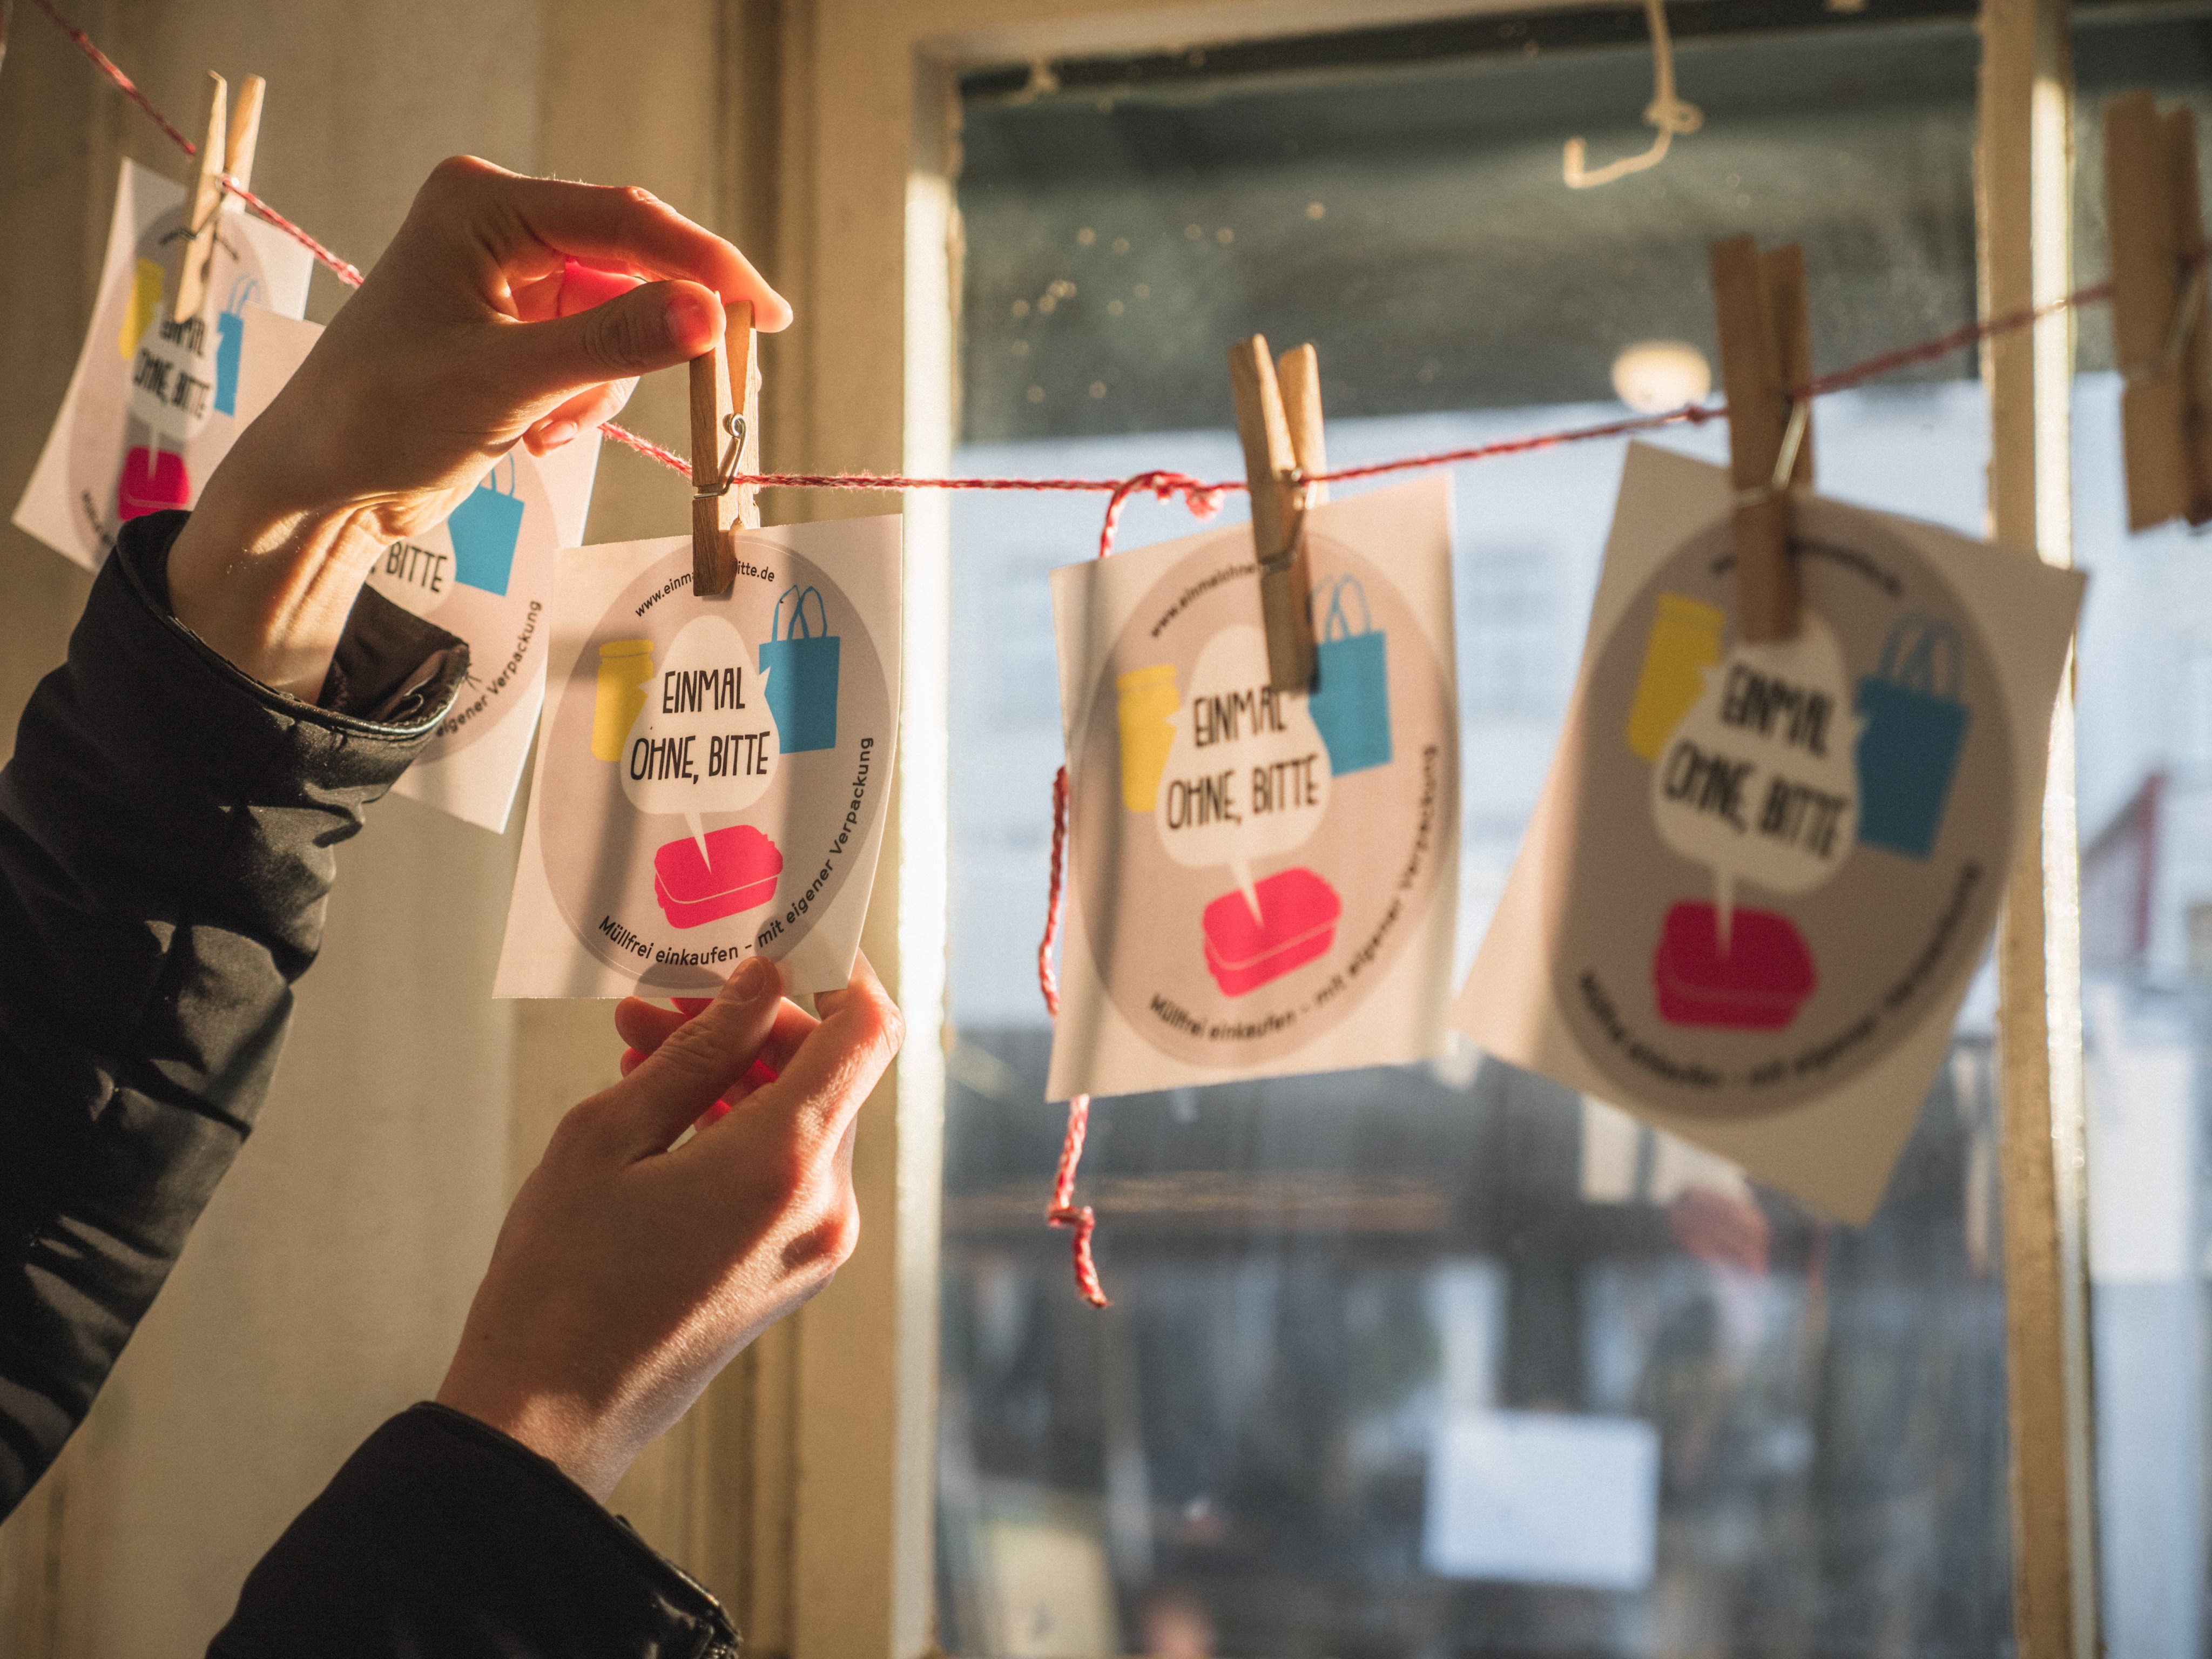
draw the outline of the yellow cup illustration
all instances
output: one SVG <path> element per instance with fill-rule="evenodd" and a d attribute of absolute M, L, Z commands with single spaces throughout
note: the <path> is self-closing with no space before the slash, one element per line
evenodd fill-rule
<path fill-rule="evenodd" d="M 1703 672 L 1722 660 L 1725 613 L 1716 606 L 1679 594 L 1663 593 L 1658 597 L 1658 611 L 1648 636 L 1637 690 L 1626 726 L 1626 741 L 1632 752 L 1647 760 L 1656 760 L 1672 732 L 1705 690 Z"/>
<path fill-rule="evenodd" d="M 1121 748 L 1122 800 L 1127 811 L 1150 814 L 1154 810 L 1159 782 L 1176 738 L 1170 718 L 1181 706 L 1174 664 L 1161 664 L 1117 676 L 1117 712 Z"/>
<path fill-rule="evenodd" d="M 126 362 L 133 359 L 147 329 L 159 311 L 166 278 L 161 265 L 141 258 L 136 261 L 131 295 L 118 338 L 118 354 Z"/>
<path fill-rule="evenodd" d="M 653 675 L 653 642 L 650 639 L 614 641 L 599 646 L 591 752 L 599 760 L 613 763 L 620 758 L 627 734 L 647 702 L 646 684 Z"/>

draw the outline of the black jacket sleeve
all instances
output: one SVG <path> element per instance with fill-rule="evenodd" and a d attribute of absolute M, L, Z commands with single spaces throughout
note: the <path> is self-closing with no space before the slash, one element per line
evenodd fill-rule
<path fill-rule="evenodd" d="M 398 1656 L 461 1655 L 541 1659 L 722 1659 L 738 1651 L 732 1631 L 711 1595 L 659 1555 L 550 1463 L 472 1418 L 426 1403 L 392 1419 L 362 1445 L 247 1577 L 235 1616 L 210 1648 L 210 1659 L 398 1659 Z"/>
<path fill-rule="evenodd" d="M 466 673 L 465 646 L 368 591 L 355 610 L 321 708 L 262 687 L 202 643 L 169 613 L 167 553 L 186 515 L 163 512 L 129 521 L 94 586 L 63 665 L 42 682 L 26 707 L 0 786 L 0 1516 L 15 1508 L 82 1418 L 253 1122 L 275 1063 L 296 981 L 318 951 L 334 852 L 431 735 Z"/>
<path fill-rule="evenodd" d="M 166 560 L 184 514 L 132 520 L 96 582 L 63 665 L 42 683 L 27 708 L 0 783 L 0 1516 L 15 1508 L 82 1419 L 254 1121 L 276 1060 L 296 980 L 318 953 L 335 848 L 432 736 L 467 674 L 463 644 L 367 590 L 351 616 L 318 707 L 262 687 L 201 643 L 169 613 Z M 736 1649 L 719 1605 L 545 1461 L 489 1426 L 426 1405 L 400 1415 L 366 1442 L 252 1573 L 215 1653 L 223 1656 L 580 1655 L 689 1659 Z"/>

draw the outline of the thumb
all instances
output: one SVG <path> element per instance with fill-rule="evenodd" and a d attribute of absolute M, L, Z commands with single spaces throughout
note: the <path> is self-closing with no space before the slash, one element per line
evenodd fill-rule
<path fill-rule="evenodd" d="M 520 324 L 501 330 L 512 377 L 511 389 L 520 403 L 558 401 L 585 387 L 635 377 L 688 362 L 710 349 L 726 325 L 722 303 L 712 291 L 693 282 L 669 281 L 642 284 L 574 314 L 541 322 Z"/>
<path fill-rule="evenodd" d="M 775 962 L 755 956 L 742 963 L 714 998 L 610 1091 L 621 1127 L 618 1131 L 639 1158 L 662 1152 L 746 1073 L 771 1036 L 782 1002 L 782 975 Z"/>

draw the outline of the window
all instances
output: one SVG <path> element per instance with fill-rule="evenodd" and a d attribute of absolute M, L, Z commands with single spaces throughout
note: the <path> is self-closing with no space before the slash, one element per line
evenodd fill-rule
<path fill-rule="evenodd" d="M 1569 687 L 1559 669 L 1572 663 L 1571 621 L 1563 615 L 1557 592 L 1557 568 L 1564 561 L 1540 546 L 1474 549 L 1461 567 L 1463 586 L 1457 599 L 1459 633 L 1467 647 L 1468 681 L 1465 699 L 1470 712 L 1486 718 L 1557 718 Z"/>
<path fill-rule="evenodd" d="M 2212 641 L 2191 638 L 2180 645 L 2172 716 L 2172 754 L 2175 767 L 2195 779 L 2212 773 Z"/>
<path fill-rule="evenodd" d="M 1874 1224 L 1834 1228 L 1604 1106 L 1468 1052 L 1449 1064 L 1103 1101 L 1084 1173 L 1113 1310 L 1094 1314 L 1070 1289 L 1065 1237 L 1041 1225 L 1060 1126 L 1041 1097 L 1049 1038 L 1033 977 L 1058 731 L 1050 663 L 997 647 L 954 665 L 951 924 L 939 1478 L 940 1639 L 963 1655 L 1449 1655 L 2011 1651 L 2011 1593 L 1989 989 L 1978 994 Z M 1142 58 L 979 70 L 963 82 L 963 471 L 1122 475 L 1151 465 L 1239 477 L 1222 351 L 1246 332 L 1319 346 L 1333 460 L 1380 457 L 1617 416 L 1614 365 L 1633 346 L 1673 341 L 1712 356 L 1706 244 L 1741 229 L 1807 246 L 1818 362 L 1833 365 L 1967 321 L 1974 313 L 1973 33 L 1965 14 L 1893 25 L 1850 13 L 1755 8 L 1718 21 L 1686 8 L 1680 88 L 1708 117 L 1658 169 L 1587 194 L 1563 188 L 1559 145 L 1580 132 L 1597 160 L 1642 148 L 1650 61 L 1636 12 L 1544 13 Z M 1621 448 L 1589 444 L 1464 469 L 1455 481 L 1463 744 L 1462 948 L 1480 937 L 1549 760 L 1604 539 Z M 1835 493 L 1980 531 L 1988 424 L 1970 356 L 1820 404 L 1818 465 Z M 952 502 L 955 611 L 995 618 L 1096 542 L 1095 502 L 981 495 Z M 1123 521 L 1125 547 L 1186 530 L 1181 511 L 1140 502 Z M 1711 429 L 1671 441 L 1716 457 L 1725 436 Z"/>
<path fill-rule="evenodd" d="M 2205 1589 L 2208 1383 L 2203 1352 L 2212 1211 L 2206 1202 L 2207 983 L 2212 983 L 2212 589 L 2203 544 L 2180 524 L 2130 536 L 2126 530 L 2116 367 L 2109 311 L 2087 310 L 2079 324 L 2074 415 L 2075 550 L 2093 574 L 2079 646 L 2079 755 L 2088 1098 L 2089 1235 L 2105 1632 L 2112 1652 L 2204 1654 L 2212 1638 Z M 2202 18 L 2137 18 L 2077 29 L 2076 282 L 2099 281 L 2109 270 L 2103 219 L 2102 110 L 2111 94 L 2148 85 L 2164 106 L 2191 106 L 2203 147 L 2212 112 L 2212 29 Z"/>

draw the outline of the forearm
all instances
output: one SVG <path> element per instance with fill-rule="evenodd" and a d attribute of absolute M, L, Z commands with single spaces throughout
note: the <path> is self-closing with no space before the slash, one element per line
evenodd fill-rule
<path fill-rule="evenodd" d="M 465 658 L 437 653 L 410 672 L 392 652 L 353 653 L 351 702 L 374 720 L 313 707 L 258 685 L 174 622 L 167 609 L 165 563 L 175 518 L 134 520 L 95 586 L 64 665 L 33 696 L 0 787 L 0 1515 L 13 1508 L 80 1420 L 252 1124 L 272 1070 L 295 981 L 316 957 L 336 844 L 358 830 L 362 809 L 397 779 L 448 703 Z"/>

